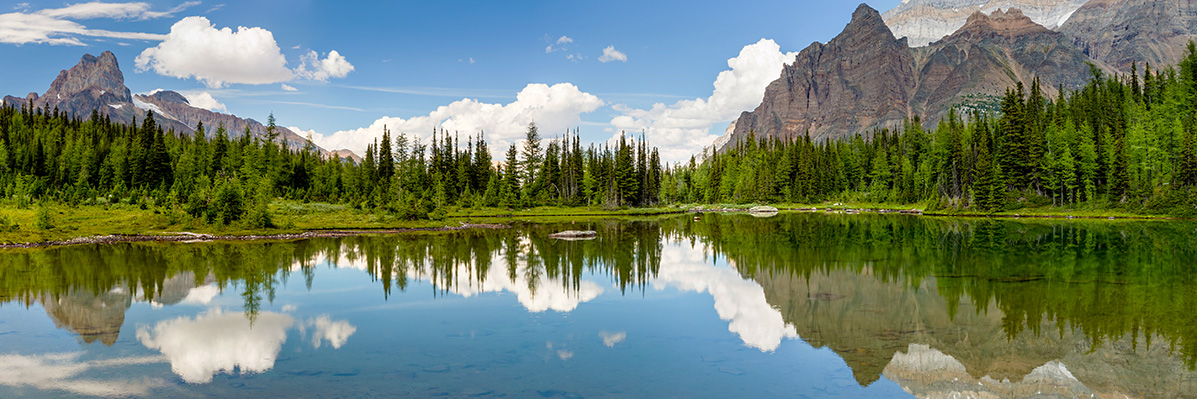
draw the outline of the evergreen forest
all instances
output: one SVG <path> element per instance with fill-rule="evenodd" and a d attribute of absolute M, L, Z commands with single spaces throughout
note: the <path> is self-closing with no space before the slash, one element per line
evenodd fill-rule
<path fill-rule="evenodd" d="M 1177 67 L 1133 69 L 1129 76 L 1109 76 L 1091 66 L 1093 78 L 1084 88 L 1049 96 L 1036 78 L 1029 88 L 1019 84 L 1007 90 L 997 113 L 951 111 L 931 130 L 915 118 L 896 129 L 876 129 L 841 140 L 816 141 L 750 137 L 675 165 L 665 165 L 647 140 L 624 137 L 606 144 L 583 146 L 576 130 L 554 138 L 543 138 L 535 123 L 528 126 L 525 139 L 509 147 L 501 159 L 494 159 L 482 133 L 464 138 L 455 132 L 435 131 L 427 142 L 389 131 L 369 147 L 360 161 L 326 155 L 313 145 L 292 149 L 279 137 L 273 114 L 268 120 L 268 138 L 227 132 L 223 127 L 197 126 L 196 134 L 175 134 L 156 125 L 152 117 L 128 126 L 114 123 L 97 112 L 85 118 L 47 109 L 0 107 L 0 196 L 6 205 L 24 208 L 49 203 L 71 206 L 123 203 L 175 210 L 214 224 L 240 223 L 252 227 L 273 227 L 269 204 L 277 199 L 345 205 L 406 220 L 440 219 L 453 208 L 599 207 L 605 209 L 683 204 L 816 203 L 832 201 L 878 204 L 919 204 L 926 209 L 984 214 L 1038 207 L 1117 209 L 1146 214 L 1193 215 L 1197 197 L 1197 47 L 1190 45 L 1187 55 Z"/>

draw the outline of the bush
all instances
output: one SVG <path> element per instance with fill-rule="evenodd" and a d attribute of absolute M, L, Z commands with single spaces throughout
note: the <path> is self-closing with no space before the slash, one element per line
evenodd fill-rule
<path fill-rule="evenodd" d="M 46 206 L 42 206 L 37 210 L 33 224 L 34 228 L 41 230 L 49 230 L 54 228 L 50 208 Z"/>
<path fill-rule="evenodd" d="M 240 189 L 234 184 L 230 183 L 226 183 L 219 187 L 209 210 L 209 219 L 222 224 L 227 224 L 241 219 L 245 213 L 245 206 L 243 196 Z"/>
<path fill-rule="evenodd" d="M 428 219 L 435 221 L 441 221 L 447 218 L 447 212 L 444 207 L 437 207 L 431 212 L 427 214 Z"/>
<path fill-rule="evenodd" d="M 0 214 L 0 232 L 14 232 L 19 229 L 19 225 L 13 221 L 6 215 Z"/>

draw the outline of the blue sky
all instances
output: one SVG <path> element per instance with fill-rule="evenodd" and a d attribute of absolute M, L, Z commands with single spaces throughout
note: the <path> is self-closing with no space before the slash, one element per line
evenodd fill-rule
<path fill-rule="evenodd" d="M 362 2 L 302 1 L 169 1 L 86 3 L 31 1 L 0 8 L 0 93 L 22 96 L 30 92 L 43 93 L 59 71 L 75 64 L 83 53 L 115 52 L 133 93 L 162 89 L 181 91 L 197 104 L 260 120 L 273 111 L 280 124 L 310 133 L 325 147 L 359 149 L 386 127 L 423 137 L 436 125 L 472 135 L 483 128 L 495 149 L 517 141 L 521 127 L 534 119 L 550 137 L 576 126 L 585 141 L 604 141 L 620 131 L 643 132 L 673 161 L 684 159 L 718 136 L 738 113 L 756 106 L 764 86 L 794 54 L 815 41 L 825 42 L 841 31 L 858 3 L 833 1 L 782 1 L 748 2 L 706 1 L 616 1 L 384 1 Z M 897 5 L 899 0 L 868 2 L 882 12 Z"/>

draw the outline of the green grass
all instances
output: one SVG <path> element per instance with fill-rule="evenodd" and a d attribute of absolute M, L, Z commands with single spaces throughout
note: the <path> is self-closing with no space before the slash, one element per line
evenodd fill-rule
<path fill-rule="evenodd" d="M 275 228 L 251 228 L 239 223 L 227 225 L 212 224 L 178 210 L 156 208 L 142 209 L 138 206 L 126 204 L 72 206 L 52 205 L 46 206 L 51 228 L 40 228 L 39 223 L 35 223 L 39 207 L 0 206 L 0 237 L 0 243 L 29 243 L 70 240 L 74 238 L 117 234 L 124 235 L 166 235 L 171 233 L 184 232 L 231 236 L 288 234 L 314 230 L 433 228 L 458 225 L 463 222 L 488 223 L 503 223 L 509 220 L 552 222 L 568 222 L 583 217 L 652 215 L 684 212 L 687 207 L 632 208 L 606 210 L 596 207 L 541 207 L 519 210 L 498 208 L 467 209 L 450 207 L 445 220 L 402 220 L 388 213 L 359 210 L 345 205 L 288 201 L 276 201 L 269 205 Z M 15 223 L 16 228 L 5 228 Z"/>
<path fill-rule="evenodd" d="M 48 205 L 44 214 L 49 216 L 49 229 L 37 221 L 39 206 L 21 208 L 9 205 L 0 205 L 0 243 L 28 243 L 69 240 L 73 238 L 116 234 L 129 235 L 163 235 L 179 232 L 187 232 L 229 236 L 290 234 L 314 230 L 433 228 L 458 225 L 464 222 L 487 223 L 531 222 L 546 223 L 588 221 L 594 218 L 617 217 L 621 218 L 682 213 L 698 207 L 709 210 L 726 209 L 745 209 L 758 205 L 769 205 L 784 209 L 844 210 L 849 209 L 926 210 L 928 203 L 902 204 L 832 201 L 814 204 L 789 203 L 755 204 L 676 205 L 647 208 L 626 208 L 609 210 L 598 207 L 560 207 L 550 206 L 525 209 L 449 207 L 444 220 L 403 221 L 390 214 L 359 210 L 346 205 L 276 201 L 269 206 L 276 228 L 251 228 L 239 223 L 224 225 L 212 224 L 174 209 L 143 208 L 128 204 L 70 206 Z M 1167 219 L 1167 216 L 1143 214 L 1086 204 L 1068 207 L 1045 206 L 1025 208 L 985 215 L 966 210 L 938 210 L 925 213 L 930 216 L 969 217 L 975 216 L 1028 217 L 1126 218 Z"/>

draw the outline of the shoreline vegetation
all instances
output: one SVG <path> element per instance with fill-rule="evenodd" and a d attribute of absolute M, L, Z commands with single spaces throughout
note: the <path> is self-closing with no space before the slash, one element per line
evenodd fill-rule
<path fill-rule="evenodd" d="M 133 242 L 169 242 L 287 240 L 379 234 L 435 233 L 473 229 L 506 229 L 514 222 L 588 222 L 595 218 L 611 218 L 713 213 L 748 213 L 756 204 L 684 205 L 613 210 L 581 207 L 541 207 L 519 210 L 495 208 L 449 210 L 441 220 L 402 220 L 392 216 L 335 205 L 314 203 L 303 204 L 280 201 L 271 204 L 270 209 L 281 225 L 269 228 L 251 228 L 244 226 L 207 224 L 200 220 L 174 220 L 180 216 L 132 206 L 101 206 L 49 207 L 22 209 L 0 208 L 5 226 L 0 226 L 0 250 Z M 1033 208 L 990 214 L 976 214 L 965 212 L 927 211 L 924 204 L 895 205 L 891 204 L 829 202 L 816 204 L 770 204 L 782 212 L 821 212 L 841 214 L 897 214 L 928 217 L 975 218 L 1123 220 L 1178 220 L 1182 218 L 1112 211 L 1107 209 L 1061 208 Z"/>
<path fill-rule="evenodd" d="M 163 237 L 179 231 L 220 237 L 284 237 L 314 232 L 401 229 L 435 230 L 479 220 L 539 218 L 560 222 L 592 217 L 638 216 L 701 211 L 737 211 L 768 203 L 779 209 L 854 213 L 868 210 L 954 217 L 1133 219 L 1197 218 L 1197 45 L 1191 44 L 1179 67 L 1132 69 L 1131 76 L 1106 76 L 1094 68 L 1091 83 L 1076 91 L 1044 89 L 1036 78 L 1027 91 L 1020 82 L 1006 93 L 996 114 L 955 108 L 931 130 L 916 118 L 894 129 L 877 129 L 837 140 L 758 138 L 751 134 L 722 148 L 675 164 L 662 163 L 658 149 L 649 145 L 645 132 L 583 147 L 577 130 L 543 140 L 536 124 L 529 124 L 524 139 L 510 143 L 502 157 L 494 158 L 483 133 L 464 136 L 441 129 L 424 136 L 386 130 L 359 160 L 324 155 L 312 144 L 293 149 L 283 139 L 271 114 L 264 137 L 196 125 L 195 134 L 177 134 L 158 125 L 150 112 L 140 123 L 118 124 L 96 111 L 87 118 L 50 109 L 0 107 L 0 244 L 70 243 L 85 237 Z"/>

